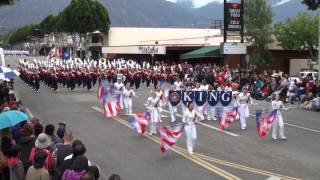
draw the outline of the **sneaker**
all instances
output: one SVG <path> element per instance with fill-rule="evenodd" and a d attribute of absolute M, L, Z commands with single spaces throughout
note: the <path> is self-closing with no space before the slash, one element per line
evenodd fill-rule
<path fill-rule="evenodd" d="M 280 137 L 281 140 L 286 140 L 288 138 L 285 136 Z"/>
<path fill-rule="evenodd" d="M 272 137 L 273 140 L 277 140 L 277 137 Z"/>
<path fill-rule="evenodd" d="M 245 127 L 240 128 L 243 130 L 244 130 L 248 129 Z"/>
<path fill-rule="evenodd" d="M 192 155 L 195 153 L 192 151 L 188 151 L 189 154 Z"/>

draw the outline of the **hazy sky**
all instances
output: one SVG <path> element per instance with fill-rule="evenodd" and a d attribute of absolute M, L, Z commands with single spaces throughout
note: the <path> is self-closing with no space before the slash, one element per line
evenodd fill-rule
<path fill-rule="evenodd" d="M 193 0 L 194 6 L 197 8 L 205 5 L 209 3 L 209 2 L 213 2 L 213 1 L 222 3 L 224 1 L 222 0 Z M 280 0 L 275 4 L 273 4 L 273 6 L 277 6 L 288 2 L 293 0 Z M 168 0 L 167 1 L 175 2 L 178 0 Z"/>
<path fill-rule="evenodd" d="M 210 2 L 215 1 L 219 2 L 223 2 L 223 0 L 193 0 L 195 7 L 200 7 L 205 5 L 209 3 Z M 175 0 L 169 0 L 167 1 L 176 2 L 176 0 Z"/>

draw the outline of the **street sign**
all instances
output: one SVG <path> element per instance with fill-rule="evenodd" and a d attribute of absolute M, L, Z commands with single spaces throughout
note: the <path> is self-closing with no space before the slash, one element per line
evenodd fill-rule
<path fill-rule="evenodd" d="M 225 30 L 228 31 L 241 31 L 242 27 L 242 23 L 241 16 L 242 15 L 241 10 L 241 4 L 239 3 L 226 3 L 226 7 L 225 18 L 226 24 Z"/>
<path fill-rule="evenodd" d="M 228 42 L 226 43 L 221 43 L 221 54 L 247 54 L 247 47 L 246 43 L 232 42 Z"/>

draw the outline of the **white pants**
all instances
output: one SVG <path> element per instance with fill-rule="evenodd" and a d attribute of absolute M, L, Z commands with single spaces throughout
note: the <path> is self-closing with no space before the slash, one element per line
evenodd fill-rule
<path fill-rule="evenodd" d="M 150 134 L 156 134 L 157 124 L 159 121 L 159 117 L 158 108 L 153 108 L 151 111 L 151 119 L 149 125 L 149 130 Z"/>
<path fill-rule="evenodd" d="M 279 126 L 279 137 L 282 137 L 280 138 L 284 137 L 284 124 L 283 119 L 281 114 L 277 114 L 277 119 L 273 122 L 272 127 L 272 136 L 275 140 L 277 137 L 277 126 Z"/>
<path fill-rule="evenodd" d="M 194 147 L 195 143 L 195 142 L 197 138 L 196 126 L 194 124 L 192 125 L 185 125 L 184 130 L 185 128 L 186 140 L 187 148 L 188 152 L 193 152 Z"/>
<path fill-rule="evenodd" d="M 124 109 L 124 102 L 122 93 L 121 92 L 120 99 L 120 109 Z"/>
<path fill-rule="evenodd" d="M 204 109 L 204 105 L 202 106 L 196 106 L 196 109 L 197 113 L 200 117 L 199 116 L 200 120 L 204 120 L 204 116 L 203 113 Z"/>
<path fill-rule="evenodd" d="M 132 98 L 126 97 L 124 99 L 124 106 L 126 110 L 126 114 L 132 114 Z"/>
<path fill-rule="evenodd" d="M 162 110 L 162 106 L 159 106 L 158 109 L 158 122 L 162 122 L 161 115 L 163 108 Z"/>
<path fill-rule="evenodd" d="M 240 104 L 239 109 L 240 118 L 241 128 L 245 128 L 247 127 L 246 122 L 246 120 L 249 116 L 248 105 L 246 104 Z"/>
<path fill-rule="evenodd" d="M 181 102 L 180 103 L 182 115 L 185 111 L 186 109 L 186 106 Z M 183 117 L 182 118 L 183 123 L 185 121 Z"/>
<path fill-rule="evenodd" d="M 172 106 L 170 102 L 169 104 L 169 109 L 171 118 L 171 122 L 175 122 L 176 120 L 177 107 L 176 106 Z"/>
<path fill-rule="evenodd" d="M 208 120 L 216 120 L 215 116 L 216 118 L 216 110 L 215 106 L 212 106 L 208 105 Z"/>

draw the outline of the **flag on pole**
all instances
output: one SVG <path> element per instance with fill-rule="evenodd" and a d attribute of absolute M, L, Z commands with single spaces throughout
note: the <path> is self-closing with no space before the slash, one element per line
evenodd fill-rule
<path fill-rule="evenodd" d="M 133 130 L 134 129 L 137 133 L 141 134 L 144 134 L 145 130 L 146 129 L 151 118 L 151 116 L 149 112 L 145 112 L 147 113 L 137 113 L 132 116 L 129 120 L 129 122 Z"/>
<path fill-rule="evenodd" d="M 48 55 L 48 57 L 49 59 L 56 56 L 56 51 L 54 46 L 50 51 Z"/>
<path fill-rule="evenodd" d="M 120 91 L 116 90 L 112 85 L 111 87 L 104 91 L 103 96 L 103 105 L 104 113 L 105 117 L 116 117 L 120 112 Z"/>
<path fill-rule="evenodd" d="M 224 108 L 225 113 L 225 116 L 219 116 L 219 125 L 220 129 L 224 130 L 224 129 L 229 127 L 235 120 L 238 114 L 238 109 L 239 108 L 235 107 L 233 108 L 229 111 L 226 111 L 225 109 L 227 108 Z"/>
<path fill-rule="evenodd" d="M 161 142 L 160 146 L 161 152 L 165 152 L 167 150 L 176 143 L 179 138 L 182 134 L 184 127 L 184 123 L 180 124 L 179 124 L 172 126 L 162 126 L 159 131 L 160 131 L 160 136 Z"/>
<path fill-rule="evenodd" d="M 270 112 L 268 111 L 262 112 L 261 110 L 257 110 L 256 113 L 256 118 L 257 130 L 259 137 L 263 137 L 267 135 L 272 126 L 272 123 L 276 120 L 277 110 L 274 110 Z"/>
<path fill-rule="evenodd" d="M 99 84 L 97 95 L 97 97 L 101 105 L 103 103 L 103 99 L 104 89 L 105 80 L 103 79 L 102 79 Z"/>

